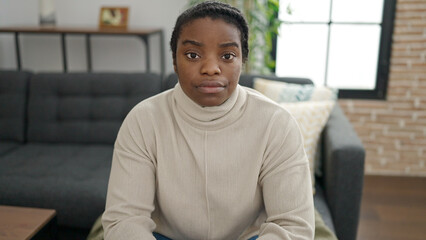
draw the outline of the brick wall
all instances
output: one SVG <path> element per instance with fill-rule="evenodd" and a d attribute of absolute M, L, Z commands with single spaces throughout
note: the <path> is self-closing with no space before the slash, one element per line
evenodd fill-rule
<path fill-rule="evenodd" d="M 403 175 L 426 176 L 426 44 L 426 0 L 398 0 L 396 13 L 387 97 L 386 101 L 362 100 L 339 100 L 340 105 L 350 120 L 361 139 L 366 149 L 366 174 Z"/>

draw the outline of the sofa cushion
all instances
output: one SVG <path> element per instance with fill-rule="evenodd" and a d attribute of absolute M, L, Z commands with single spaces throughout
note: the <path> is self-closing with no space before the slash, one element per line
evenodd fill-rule
<path fill-rule="evenodd" d="M 314 204 L 316 209 L 320 214 L 323 220 L 327 227 L 329 227 L 335 234 L 335 230 L 332 217 L 330 211 L 328 207 L 323 188 L 320 184 L 317 184 L 315 188 L 316 188 L 316 193 L 314 197 Z"/>
<path fill-rule="evenodd" d="M 28 80 L 31 74 L 26 72 L 8 71 L 0 71 L 0 138 L 0 142 L 11 141 L 23 142 L 25 134 L 25 118 L 27 95 L 27 88 Z"/>
<path fill-rule="evenodd" d="M 144 73 L 137 74 L 111 73 L 47 73 L 45 74 L 36 74 L 30 81 L 30 91 L 28 117 L 28 141 L 33 142 L 78 143 L 113 143 L 122 121 L 134 105 L 146 98 L 153 96 L 161 91 L 161 79 L 158 74 Z"/>
<path fill-rule="evenodd" d="M 8 152 L 17 148 L 22 145 L 21 143 L 10 141 L 3 141 L 5 142 L 0 142 L 0 156 L 1 156 L 8 153 Z"/>
<path fill-rule="evenodd" d="M 113 149 L 113 145 L 100 145 L 86 144 L 82 145 L 60 144 L 26 144 L 26 145 L 0 158 L 0 195 L 0 204 L 57 209 L 58 224 L 67 226 L 76 227 L 90 228 L 97 217 L 103 212 L 105 205 L 107 186 L 111 163 Z"/>

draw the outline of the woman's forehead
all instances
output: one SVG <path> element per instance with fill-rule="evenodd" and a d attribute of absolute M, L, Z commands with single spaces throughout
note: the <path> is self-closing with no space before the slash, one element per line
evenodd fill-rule
<path fill-rule="evenodd" d="M 234 24 L 227 22 L 221 18 L 213 19 L 209 17 L 192 20 L 183 26 L 182 25 L 181 33 L 179 37 L 179 42 L 181 43 L 188 40 L 205 40 L 222 39 L 222 41 L 234 41 L 238 40 L 238 44 L 240 41 L 240 36 L 241 34 L 239 30 Z M 188 38 L 197 38 L 195 39 L 186 39 Z"/>

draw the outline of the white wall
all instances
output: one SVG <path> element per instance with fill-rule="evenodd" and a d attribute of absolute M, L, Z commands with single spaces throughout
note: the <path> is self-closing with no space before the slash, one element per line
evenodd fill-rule
<path fill-rule="evenodd" d="M 101 6 L 129 6 L 129 28 L 160 28 L 164 30 L 165 39 L 166 73 L 173 72 L 171 53 L 168 45 L 176 18 L 184 10 L 188 0 L 91 0 L 55 0 L 56 14 L 56 23 L 58 27 L 64 26 L 73 27 L 97 27 L 99 13 Z M 124 71 L 128 72 L 145 71 L 145 47 L 137 37 L 131 37 L 92 36 L 92 71 Z M 21 36 L 21 64 L 23 69 L 34 71 L 62 71 L 62 58 L 60 46 L 60 37 L 52 35 L 42 35 L 26 34 Z M 0 0 L 0 27 L 17 25 L 38 26 L 38 0 Z M 85 37 L 81 35 L 68 35 L 67 39 L 68 71 L 86 71 Z M 13 35 L 1 33 L 0 38 L 0 69 L 16 69 L 16 59 Z M 150 38 L 151 52 L 151 69 L 156 72 L 160 72 L 159 48 L 160 40 L 158 36 Z"/>

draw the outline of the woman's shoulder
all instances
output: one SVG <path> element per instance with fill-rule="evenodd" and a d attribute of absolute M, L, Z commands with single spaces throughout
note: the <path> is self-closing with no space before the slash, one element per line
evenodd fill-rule
<path fill-rule="evenodd" d="M 173 89 L 170 89 L 152 96 L 143 100 L 138 103 L 133 107 L 132 111 L 136 111 L 138 112 L 143 111 L 147 111 L 154 112 L 167 106 L 169 103 L 170 98 L 172 94 Z"/>
<path fill-rule="evenodd" d="M 164 114 L 168 114 L 170 106 L 170 100 L 172 89 L 171 89 L 152 96 L 141 101 L 134 106 L 132 108 L 128 113 L 126 118 L 135 118 L 139 120 L 146 121 L 146 120 L 155 119 L 165 118 L 168 116 L 163 116 Z"/>
<path fill-rule="evenodd" d="M 248 104 L 250 108 L 255 109 L 255 111 L 259 111 L 259 114 L 267 114 L 280 115 L 284 117 L 290 117 L 290 113 L 284 108 L 276 102 L 265 96 L 261 93 L 251 88 L 242 86 L 243 90 L 246 92 L 247 98 L 247 104 Z"/>

